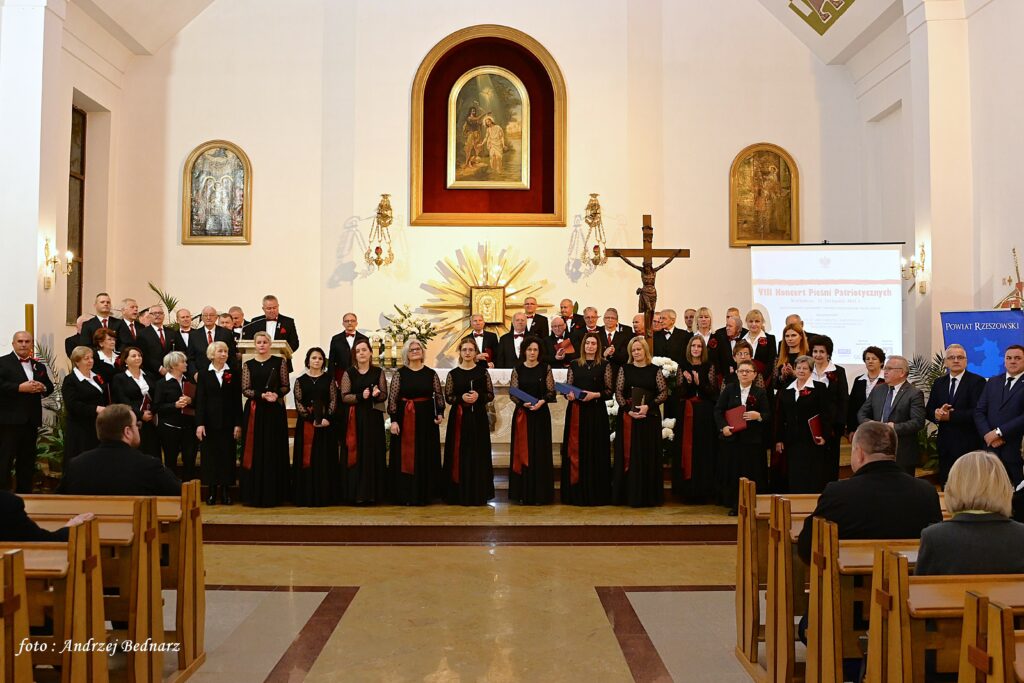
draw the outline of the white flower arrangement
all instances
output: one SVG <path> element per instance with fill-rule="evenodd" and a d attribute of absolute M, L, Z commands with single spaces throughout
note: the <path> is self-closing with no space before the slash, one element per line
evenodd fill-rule
<path fill-rule="evenodd" d="M 613 399 L 606 401 L 606 403 L 608 410 L 608 414 L 613 417 L 618 415 L 619 410 L 619 406 L 617 402 Z"/>
<path fill-rule="evenodd" d="M 666 418 L 662 420 L 662 427 L 669 429 L 674 429 L 676 422 L 676 418 Z"/>
<path fill-rule="evenodd" d="M 610 433 L 610 442 L 614 443 L 616 436 L 616 431 L 615 433 L 614 431 Z"/>
<path fill-rule="evenodd" d="M 674 433 L 672 429 L 668 428 L 662 428 L 662 439 L 671 441 L 674 437 Z"/>
<path fill-rule="evenodd" d="M 427 318 L 421 315 L 414 315 L 408 305 L 401 307 L 394 305 L 397 315 L 393 317 L 383 316 L 390 324 L 382 330 L 383 333 L 389 335 L 393 338 L 405 340 L 411 337 L 415 337 L 425 344 L 429 343 L 437 334 L 437 330 Z"/>
<path fill-rule="evenodd" d="M 667 357 L 659 356 L 652 357 L 652 364 L 659 367 L 665 378 L 674 377 L 678 371 L 678 363 Z"/>
<path fill-rule="evenodd" d="M 385 431 L 389 431 L 391 424 L 391 418 L 386 416 L 384 422 L 384 427 Z"/>

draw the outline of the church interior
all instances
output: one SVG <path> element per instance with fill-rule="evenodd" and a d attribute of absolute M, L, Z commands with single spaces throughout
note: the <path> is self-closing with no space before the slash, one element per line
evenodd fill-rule
<path fill-rule="evenodd" d="M 116 317 L 124 300 L 192 311 L 241 309 L 250 320 L 272 294 L 299 333 L 292 382 L 312 347 L 328 348 L 350 312 L 396 373 L 409 332 L 394 321 L 430 326 L 424 365 L 455 374 L 474 313 L 500 338 L 531 296 L 552 320 L 566 298 L 577 311 L 615 309 L 624 328 L 645 305 L 644 243 L 656 266 L 656 310 L 710 309 L 713 329 L 725 326 L 727 308 L 758 309 L 756 250 L 764 245 L 892 245 L 892 352 L 928 359 L 945 348 L 943 314 L 961 312 L 1021 307 L 1015 177 L 1020 177 L 1024 2 L 1013 0 L 527 0 L 501 6 L 464 0 L 0 0 L 0 218 L 5 296 L 0 297 L 0 338 L 28 329 L 42 354 L 67 374 L 72 338 L 100 292 L 109 293 Z M 523 505 L 509 499 L 518 429 L 505 371 L 496 370 L 490 422 L 495 493 L 487 505 L 332 505 L 327 507 L 207 505 L 205 491 L 181 498 L 180 536 L 202 599 L 183 609 L 184 578 L 164 575 L 161 630 L 174 643 L 185 619 L 199 620 L 198 648 L 186 657 L 163 653 L 143 675 L 139 657 L 110 656 L 110 680 L 226 682 L 429 681 L 673 681 L 725 683 L 798 680 L 815 665 L 819 681 L 856 680 L 824 670 L 821 603 L 811 648 L 788 634 L 829 575 L 813 563 L 788 604 L 773 591 L 792 543 L 778 524 L 811 511 L 778 507 L 741 489 L 737 515 L 715 501 L 677 501 L 666 464 L 664 506 Z M 862 306 L 812 292 L 813 311 L 765 309 L 765 330 L 782 342 L 783 314 L 802 313 L 809 328 L 828 333 Z M 552 404 L 555 481 L 559 481 L 566 400 Z M 837 341 L 849 377 L 865 372 L 861 349 Z M 872 253 L 859 252 L 846 281 L 856 287 Z M 762 281 L 797 287 L 803 276 L 783 271 Z M 43 666 L 32 677 L 3 680 L 70 680 Z M 840 477 L 850 477 L 850 445 L 843 439 Z M 869 339 L 876 321 L 866 314 L 859 326 Z M 285 399 L 294 426 L 295 400 Z"/>

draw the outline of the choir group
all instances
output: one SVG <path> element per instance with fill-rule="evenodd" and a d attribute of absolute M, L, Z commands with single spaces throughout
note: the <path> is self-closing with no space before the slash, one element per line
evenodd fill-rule
<path fill-rule="evenodd" d="M 765 330 L 761 312 L 729 309 L 725 325 L 715 331 L 708 308 L 687 309 L 680 327 L 673 309 L 656 312 L 648 346 L 643 316 L 634 317 L 631 329 L 619 324 L 617 310 L 608 308 L 601 323 L 593 306 L 579 314 L 569 299 L 549 321 L 531 297 L 513 318 L 512 330 L 499 339 L 476 314 L 458 348 L 458 364 L 442 380 L 425 362 L 425 345 L 415 337 L 404 342 L 401 367 L 389 375 L 374 364 L 375 353 L 351 312 L 327 349 L 311 347 L 303 358 L 304 373 L 291 382 L 292 362 L 271 353 L 271 342 L 284 339 L 294 351 L 300 346 L 294 320 L 280 314 L 275 296 L 263 298 L 263 315 L 248 322 L 238 306 L 223 315 L 206 306 L 195 329 L 188 309 L 177 310 L 177 328 L 165 327 L 161 305 L 140 312 L 134 300 L 124 300 L 121 318 L 113 317 L 109 295 L 96 296 L 96 316 L 79 320 L 80 330 L 65 342 L 73 368 L 62 384 L 67 413 L 65 459 L 97 446 L 95 418 L 110 403 L 130 405 L 140 425 L 141 449 L 192 479 L 198 450 L 209 502 L 231 503 L 230 490 L 238 482 L 242 502 L 252 506 L 396 503 L 482 505 L 495 496 L 488 405 L 496 396 L 488 368 L 511 368 L 510 397 L 515 404 L 511 426 L 509 500 L 534 506 L 554 502 L 551 403 L 567 401 L 561 445 L 560 494 L 562 504 L 651 506 L 663 503 L 665 462 L 671 462 L 672 494 L 685 503 L 722 503 L 735 512 L 738 477 L 749 477 L 762 490 L 813 494 L 838 477 L 840 441 L 868 419 L 892 424 L 899 438 L 898 464 L 911 473 L 918 462 L 917 435 L 927 418 L 940 426 L 940 454 L 943 478 L 958 455 L 986 446 L 1001 456 L 1014 484 L 1019 483 L 1024 391 L 1013 391 L 1024 368 L 1024 347 L 1007 348 L 1007 373 L 995 379 L 1005 399 L 984 407 L 986 380 L 965 371 L 966 354 L 960 346 L 948 349 L 945 382 L 926 408 L 921 392 L 907 381 L 908 361 L 872 345 L 862 352 L 867 372 L 849 383 L 844 369 L 832 363 L 833 342 L 827 335 L 807 333 L 798 315 L 788 317 L 779 342 Z M 19 492 L 31 486 L 30 456 L 13 446 Z M 291 449 L 285 396 L 292 392 L 297 415 Z M 239 339 L 253 339 L 255 356 L 243 363 L 235 345 Z M 19 350 L 16 335 L 15 352 L 29 378 L 41 373 Z M 555 384 L 552 369 L 566 369 L 566 382 Z M 38 381 L 29 391 L 45 396 L 50 389 Z M 447 429 L 442 449 L 439 430 L 447 411 Z"/>

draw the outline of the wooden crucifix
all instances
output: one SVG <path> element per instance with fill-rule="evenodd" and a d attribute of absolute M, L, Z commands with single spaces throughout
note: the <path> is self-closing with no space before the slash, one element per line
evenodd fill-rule
<path fill-rule="evenodd" d="M 645 336 L 650 346 L 652 338 L 652 323 L 657 301 L 657 292 L 655 284 L 657 271 L 665 267 L 676 258 L 688 258 L 690 254 L 689 249 L 653 249 L 653 231 L 651 215 L 643 215 L 643 247 L 639 249 L 606 248 L 605 252 L 607 256 L 621 258 L 627 265 L 641 272 L 642 287 L 635 290 L 639 297 L 638 304 L 638 312 L 644 315 L 645 327 Z M 656 257 L 668 259 L 655 268 L 652 260 Z M 627 257 L 642 257 L 641 266 L 635 263 Z"/>

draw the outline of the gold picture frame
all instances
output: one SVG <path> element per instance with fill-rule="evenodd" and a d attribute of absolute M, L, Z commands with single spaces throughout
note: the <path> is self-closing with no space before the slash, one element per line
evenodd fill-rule
<path fill-rule="evenodd" d="M 730 247 L 747 247 L 752 245 L 799 244 L 799 170 L 793 158 L 785 149 L 770 143 L 757 143 L 744 148 L 733 160 L 730 170 L 729 211 L 729 233 Z"/>
<path fill-rule="evenodd" d="M 226 140 L 211 140 L 196 147 L 189 155 L 184 164 L 182 190 L 181 240 L 183 245 L 246 245 L 251 243 L 252 166 L 248 157 L 240 147 Z"/>
<path fill-rule="evenodd" d="M 505 324 L 505 289 L 501 286 L 473 286 L 470 290 L 470 315 L 483 314 L 485 324 L 490 325 Z"/>
<path fill-rule="evenodd" d="M 436 44 L 423 59 L 414 77 L 411 101 L 410 176 L 410 226 L 565 226 L 567 101 L 565 80 L 557 63 L 547 49 L 536 40 L 527 34 L 507 26 L 485 24 L 464 28 L 449 35 Z M 499 38 L 513 42 L 528 50 L 543 66 L 553 89 L 553 143 L 554 149 L 553 188 L 553 210 L 549 213 L 487 213 L 425 212 L 423 206 L 423 181 L 424 95 L 428 78 L 440 59 L 454 47 L 468 41 L 490 37 Z"/>
<path fill-rule="evenodd" d="M 474 189 L 515 189 L 528 190 L 530 186 L 530 104 L 527 90 L 518 76 L 505 68 L 494 66 L 480 66 L 465 72 L 453 85 L 448 99 L 447 156 L 447 187 Z M 501 105 L 501 113 L 492 112 L 487 105 Z"/>

